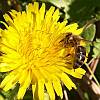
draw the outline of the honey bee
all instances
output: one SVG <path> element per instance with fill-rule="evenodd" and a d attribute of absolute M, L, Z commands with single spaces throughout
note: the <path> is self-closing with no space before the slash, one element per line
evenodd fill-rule
<path fill-rule="evenodd" d="M 72 54 L 69 53 L 65 56 L 67 57 L 71 55 L 72 55 L 74 59 L 73 68 L 75 69 L 79 67 L 80 66 L 82 66 L 85 60 L 86 56 L 86 48 L 80 45 L 80 41 L 84 39 L 83 38 L 79 36 L 74 35 L 71 33 L 69 33 L 65 36 L 66 37 L 59 42 L 63 42 L 64 47 L 66 48 L 69 47 L 67 48 L 71 47 L 72 48 L 73 46 L 74 50 L 74 53 Z"/>

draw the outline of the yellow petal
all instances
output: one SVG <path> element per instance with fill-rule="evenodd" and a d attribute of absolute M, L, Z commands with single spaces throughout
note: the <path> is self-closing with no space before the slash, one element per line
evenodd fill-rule
<path fill-rule="evenodd" d="M 41 79 L 45 79 L 44 78 L 39 70 L 33 69 L 32 71 L 34 75 L 35 75 L 37 80 Z"/>
<path fill-rule="evenodd" d="M 7 75 L 1 83 L 0 86 L 0 88 L 2 88 L 14 77 L 13 73 L 11 73 Z"/>
<path fill-rule="evenodd" d="M 8 91 L 10 89 L 14 87 L 18 80 L 18 78 L 20 74 L 18 73 L 13 74 L 13 77 L 9 77 L 11 78 L 8 83 L 7 83 L 3 89 L 4 91 Z"/>
<path fill-rule="evenodd" d="M 83 28 L 81 28 L 76 30 L 72 33 L 75 35 L 79 35 L 83 32 Z"/>
<path fill-rule="evenodd" d="M 39 3 L 38 2 L 34 2 L 34 4 L 33 8 L 35 13 L 38 13 L 39 9 Z"/>
<path fill-rule="evenodd" d="M 19 83 L 22 84 L 26 79 L 26 78 L 29 74 L 27 70 L 23 70 L 21 73 L 20 77 L 21 76 L 20 78 L 19 76 Z"/>
<path fill-rule="evenodd" d="M 27 14 L 31 14 L 29 13 L 34 12 L 33 8 L 33 4 L 31 3 L 29 3 L 26 7 Z"/>
<path fill-rule="evenodd" d="M 79 74 L 85 75 L 86 71 L 85 70 L 81 68 L 79 68 L 75 69 L 76 74 L 77 73 L 81 73 Z"/>
<path fill-rule="evenodd" d="M 3 16 L 7 23 L 9 24 L 9 22 L 13 23 L 13 21 L 9 15 L 8 14 L 4 14 Z"/>
<path fill-rule="evenodd" d="M 52 17 L 53 17 L 53 21 L 56 21 L 57 22 L 60 16 L 59 10 L 57 9 L 54 13 Z"/>
<path fill-rule="evenodd" d="M 15 10 L 11 10 L 11 12 L 9 12 L 11 15 L 13 19 L 18 15 L 18 12 Z"/>
<path fill-rule="evenodd" d="M 65 32 L 70 32 L 74 34 L 74 31 L 77 30 L 78 26 L 78 24 L 76 23 L 72 23 L 74 24 L 67 25 L 64 29 Z"/>
<path fill-rule="evenodd" d="M 53 80 L 53 85 L 54 89 L 58 96 L 62 97 L 61 98 L 62 100 L 63 96 L 62 89 L 60 81 L 58 80 L 54 81 L 56 80 Z"/>
<path fill-rule="evenodd" d="M 8 26 L 5 22 L 1 21 L 0 22 L 1 23 L 8 29 Z"/>
<path fill-rule="evenodd" d="M 81 79 L 83 75 L 85 75 L 86 70 L 85 72 L 85 70 L 81 68 L 73 69 L 72 70 L 61 66 L 61 67 L 58 68 L 60 69 L 64 72 L 65 72 L 70 75 L 74 77 L 79 78 Z"/>
<path fill-rule="evenodd" d="M 7 72 L 12 70 L 16 68 L 15 67 L 11 68 L 13 67 L 9 67 L 9 65 L 5 63 L 1 63 L 0 66 L 0 72 Z"/>
<path fill-rule="evenodd" d="M 22 85 L 19 89 L 17 97 L 19 99 L 23 99 L 23 97 L 25 94 L 26 90 L 29 86 L 31 82 L 30 75 L 30 70 L 28 73 L 28 76 L 24 78 L 25 82 L 22 84 L 20 85 Z"/>
<path fill-rule="evenodd" d="M 43 80 L 39 80 L 38 83 L 38 92 L 39 100 L 44 100 L 44 85 L 45 81 Z"/>
<path fill-rule="evenodd" d="M 60 76 L 62 81 L 69 90 L 73 89 L 72 88 L 72 87 L 76 89 L 76 87 L 74 83 L 72 81 L 68 76 L 67 74 L 63 73 L 62 72 L 61 76 Z"/>
<path fill-rule="evenodd" d="M 34 96 L 36 88 L 36 83 L 33 85 L 32 83 L 32 88 L 33 100 L 34 100 Z"/>
<path fill-rule="evenodd" d="M 45 19 L 44 18 L 45 10 L 45 4 L 43 3 L 41 7 L 39 13 L 40 11 L 41 20 Z"/>
<path fill-rule="evenodd" d="M 46 24 L 50 22 L 52 17 L 53 12 L 54 14 L 55 7 L 51 7 L 47 12 L 45 16 L 46 23 L 45 21 Z"/>
<path fill-rule="evenodd" d="M 55 100 L 55 95 L 53 87 L 51 82 L 49 81 L 45 83 L 46 88 L 51 100 Z"/>

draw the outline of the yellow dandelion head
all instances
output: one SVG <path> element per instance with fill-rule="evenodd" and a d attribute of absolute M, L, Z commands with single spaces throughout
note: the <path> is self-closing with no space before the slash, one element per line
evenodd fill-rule
<path fill-rule="evenodd" d="M 2 88 L 6 91 L 7 91 L 13 87 L 14 87 L 16 83 L 19 83 L 20 85 L 18 93 L 18 99 L 22 99 L 25 94 L 27 88 L 32 84 L 33 98 L 35 98 L 35 92 L 37 91 L 39 100 L 44 100 L 44 87 L 46 87 L 47 93 L 48 93 L 51 100 L 55 100 L 55 93 L 62 98 L 63 96 L 61 82 L 63 82 L 66 87 L 70 90 L 73 88 L 76 88 L 75 84 L 71 80 L 68 75 L 70 75 L 77 78 L 82 78 L 82 77 L 85 73 L 85 71 L 81 68 L 73 69 L 73 65 L 74 61 L 73 60 L 74 56 L 66 57 L 66 56 L 69 52 L 73 53 L 73 48 L 69 49 L 70 48 L 64 48 L 64 47 L 60 41 L 65 37 L 68 32 L 72 33 L 75 35 L 79 35 L 82 31 L 82 27 L 81 29 L 77 29 L 78 27 L 77 23 L 71 24 L 66 26 L 67 21 L 59 22 L 59 10 L 54 7 L 50 7 L 50 8 L 46 13 L 45 9 L 45 5 L 44 2 L 39 10 L 39 4 L 35 1 L 34 4 L 30 4 L 26 7 L 26 11 L 18 12 L 12 9 L 10 13 L 9 11 L 10 16 L 7 14 L 4 15 L 5 21 L 6 19 L 7 25 L 5 22 L 6 29 L 4 30 L 0 29 L 1 42 L 0 45 L 0 51 L 4 53 L 0 58 L 0 72 L 9 72 L 9 73 L 0 84 L 0 88 Z"/>

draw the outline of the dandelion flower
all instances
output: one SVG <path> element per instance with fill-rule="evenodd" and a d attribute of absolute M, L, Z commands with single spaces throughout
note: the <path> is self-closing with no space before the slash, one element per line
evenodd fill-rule
<path fill-rule="evenodd" d="M 4 53 L 3 54 L 0 58 L 0 72 L 6 72 L 8 73 L 1 83 L 0 86 L 4 91 L 7 91 L 12 88 L 18 83 L 20 84 L 17 96 L 18 99 L 23 99 L 24 96 L 28 87 L 32 85 L 33 98 L 36 98 L 35 93 L 37 92 L 39 100 L 44 100 L 44 96 L 45 90 L 46 90 L 51 100 L 55 100 L 55 93 L 62 98 L 63 98 L 62 88 L 61 83 L 62 83 L 70 90 L 73 88 L 77 89 L 75 85 L 69 77 L 69 75 L 73 76 L 73 77 L 81 79 L 85 72 L 82 68 L 73 69 L 73 61 L 73 57 L 65 57 L 65 54 L 70 52 L 70 50 L 63 47 L 63 46 L 60 42 L 65 36 L 68 32 L 74 33 L 75 35 L 79 35 L 82 31 L 82 29 L 77 29 L 78 27 L 77 23 L 71 24 L 66 26 L 67 21 L 59 22 L 59 10 L 54 7 L 50 7 L 49 11 L 45 11 L 45 6 L 44 2 L 40 8 L 39 9 L 39 4 L 35 1 L 34 4 L 30 4 L 26 7 L 26 11 L 18 12 L 12 9 L 10 13 L 4 15 L 4 20 L 5 18 L 6 23 L 4 23 L 6 29 L 0 29 L 0 34 L 1 38 L 0 43 L 0 51 Z M 72 63 L 72 64 L 66 63 L 66 61 L 68 61 Z"/>

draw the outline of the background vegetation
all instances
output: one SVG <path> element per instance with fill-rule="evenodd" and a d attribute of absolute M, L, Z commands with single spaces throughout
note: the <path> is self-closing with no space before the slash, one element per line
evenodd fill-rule
<path fill-rule="evenodd" d="M 60 11 L 60 16 L 61 16 L 59 21 L 61 21 L 67 19 L 69 23 L 77 22 L 81 28 L 82 27 L 84 26 L 84 31 L 81 35 L 86 41 L 87 39 L 87 45 L 86 47 L 89 54 L 87 65 L 89 67 L 88 69 L 85 65 L 81 66 L 87 70 L 87 72 L 85 76 L 84 76 L 83 80 L 77 80 L 79 83 L 76 82 L 76 80 L 73 80 L 75 81 L 78 88 L 77 90 L 73 90 L 69 92 L 64 86 L 63 91 L 65 91 L 64 98 L 64 100 L 100 100 L 100 84 L 99 86 L 100 80 L 100 61 L 99 63 L 100 55 L 100 0 L 0 0 L 0 20 L 3 21 L 4 21 L 3 16 L 4 13 L 6 13 L 12 9 L 19 11 L 25 10 L 25 7 L 28 3 L 36 1 L 41 3 L 44 2 L 45 2 L 47 6 L 46 9 L 50 9 L 48 8 L 52 5 L 59 9 Z M 7 92 L 0 90 L 0 100 L 15 100 L 16 94 L 18 90 L 18 84 L 15 88 Z M 32 100 L 32 97 L 31 90 L 29 89 L 24 98 L 24 100 Z M 0 74 L 0 82 L 5 76 L 5 74 Z M 5 28 L 4 27 L 1 23 L 0 26 L 1 28 Z M 48 98 L 48 95 L 46 95 L 44 100 L 48 100 L 45 98 Z M 57 96 L 57 100 L 60 100 L 59 96 L 58 98 Z M 90 70 L 91 68 L 91 72 Z M 95 78 L 94 76 L 95 74 Z M 66 97 L 67 95 L 67 99 Z M 95 42 L 92 42 L 93 41 Z"/>

